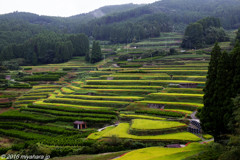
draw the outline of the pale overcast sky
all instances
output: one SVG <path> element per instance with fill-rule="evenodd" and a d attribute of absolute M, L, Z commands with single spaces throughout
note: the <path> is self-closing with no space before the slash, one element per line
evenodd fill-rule
<path fill-rule="evenodd" d="M 82 13 L 86 13 L 95 9 L 108 5 L 113 5 L 131 3 L 140 4 L 147 3 L 151 3 L 156 1 L 158 0 L 0 0 L 0 14 L 3 14 L 12 12 L 17 11 L 22 12 L 20 11 L 35 13 L 40 15 L 59 16 L 66 17 Z"/>

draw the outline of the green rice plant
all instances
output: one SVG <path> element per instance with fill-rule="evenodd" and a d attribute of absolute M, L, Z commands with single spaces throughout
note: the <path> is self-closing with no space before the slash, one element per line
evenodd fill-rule
<path fill-rule="evenodd" d="M 162 92 L 171 93 L 185 93 L 188 94 L 186 93 L 191 94 L 203 94 L 203 90 L 202 89 L 192 88 L 164 88 L 166 89 L 162 90 Z"/>
<path fill-rule="evenodd" d="M 54 88 L 61 88 L 61 86 L 59 85 L 40 85 L 36 86 L 33 86 L 33 89 L 42 89 L 47 88 L 45 89 Z"/>
<path fill-rule="evenodd" d="M 54 89 L 33 89 L 35 90 L 31 90 L 27 93 L 32 93 L 30 94 L 35 93 L 42 93 L 53 92 L 56 90 Z"/>
<path fill-rule="evenodd" d="M 124 107 L 130 104 L 129 102 L 117 101 L 108 101 L 104 100 L 106 101 L 98 100 L 85 100 L 79 99 L 63 98 L 50 98 L 52 99 L 48 99 L 44 100 L 44 102 L 51 103 L 61 103 L 66 104 L 83 105 L 94 105 L 110 107 Z"/>
<path fill-rule="evenodd" d="M 203 101 L 203 94 L 194 94 L 178 93 L 153 93 L 149 95 L 146 98 L 146 100 L 156 100 L 160 101 L 175 102 L 187 102 L 202 103 Z"/>
<path fill-rule="evenodd" d="M 131 118 L 129 119 L 137 118 L 146 119 L 161 120 L 165 120 L 166 118 L 151 116 L 144 115 L 130 114 L 120 114 L 120 117 L 123 118 Z"/>
<path fill-rule="evenodd" d="M 65 107 L 72 107 L 76 108 L 89 109 L 111 109 L 111 107 L 102 107 L 98 106 L 82 105 L 75 105 L 71 104 L 55 103 L 48 103 L 44 102 L 41 100 L 39 101 L 37 101 L 32 104 L 38 105 L 47 106 L 48 106 L 52 107 L 51 106 L 55 107 L 56 105 L 56 107 L 60 106 Z"/>
<path fill-rule="evenodd" d="M 29 123 L 15 122 L 0 122 L 0 124 L 1 128 L 6 127 L 10 127 L 10 129 L 16 129 L 16 127 L 20 127 L 19 126 L 23 128 L 23 130 L 26 128 L 39 131 L 42 132 L 47 132 L 55 134 L 69 134 L 67 135 L 77 134 L 78 132 L 79 131 L 72 130 L 68 130 L 64 128 L 60 127 L 56 127 L 47 125 L 41 125 L 33 123 Z"/>
<path fill-rule="evenodd" d="M 75 92 L 75 91 L 65 87 L 61 88 L 61 90 L 62 93 L 70 94 Z"/>
<path fill-rule="evenodd" d="M 115 135 L 116 136 L 120 138 L 126 139 L 141 140 L 152 141 L 150 140 L 159 141 L 166 141 L 171 142 L 178 141 L 176 142 L 180 141 L 184 142 L 189 141 L 200 141 L 201 139 L 195 135 L 188 132 L 184 132 L 168 134 L 161 135 L 147 136 L 142 136 L 132 135 L 128 133 L 128 131 L 130 128 L 130 124 L 128 123 L 120 123 L 118 126 L 111 130 L 107 132 L 102 135 L 102 138 L 109 138 Z"/>
<path fill-rule="evenodd" d="M 13 103 L 15 104 L 29 104 L 34 102 L 36 100 L 18 100 Z"/>
<path fill-rule="evenodd" d="M 43 109 L 50 110 L 63 111 L 67 112 L 80 113 L 94 113 L 98 114 L 113 115 L 119 115 L 114 111 L 109 110 L 97 109 L 84 109 L 73 107 L 57 106 L 52 106 L 36 105 L 30 104 L 29 103 L 28 108 L 34 108 Z"/>
<path fill-rule="evenodd" d="M 3 102 L 5 103 L 0 103 L 0 108 L 8 108 L 12 106 L 12 102 Z"/>
<path fill-rule="evenodd" d="M 21 108 L 21 111 L 34 112 L 48 114 L 56 116 L 62 116 L 79 117 L 88 117 L 103 118 L 112 119 L 116 119 L 116 116 L 114 115 L 97 114 L 95 113 L 96 114 L 90 113 L 77 113 L 69 112 L 61 111 L 49 110 L 45 109 L 29 108 Z"/>
<path fill-rule="evenodd" d="M 43 135 L 35 133 L 30 132 L 20 131 L 12 129 L 10 130 L 6 130 L 0 129 L 0 134 L 10 137 L 20 138 L 21 139 L 27 140 L 42 139 L 49 138 L 50 140 L 50 136 Z"/>
<path fill-rule="evenodd" d="M 121 85 L 117 86 L 118 85 L 84 85 L 83 88 L 88 88 L 103 89 L 153 89 L 160 90 L 164 87 L 160 86 L 129 86 L 123 85 L 125 86 Z"/>
<path fill-rule="evenodd" d="M 179 112 L 168 111 L 162 110 L 137 110 L 139 111 L 135 111 L 135 113 L 140 114 L 147 114 L 156 115 L 170 117 L 183 117 L 183 114 Z"/>
<path fill-rule="evenodd" d="M 122 101 L 130 101 L 143 100 L 144 98 L 145 97 L 129 96 L 98 96 L 82 95 L 61 95 L 57 97 L 62 98 L 66 98 L 79 99 L 94 100 L 111 100 L 115 101 L 113 100 Z"/>
<path fill-rule="evenodd" d="M 133 119 L 132 122 L 131 129 L 142 130 L 159 130 L 172 128 L 185 127 L 187 126 L 185 125 L 187 124 L 173 121 L 163 121 L 155 120 L 139 119 Z"/>
<path fill-rule="evenodd" d="M 0 116 L 0 121 L 14 120 L 18 121 L 20 120 L 24 121 L 26 120 L 36 122 L 46 123 L 50 122 L 54 122 L 57 120 L 54 118 L 45 116 L 41 115 L 42 116 L 36 116 L 36 114 L 23 113 L 18 111 L 9 111 L 2 113 Z"/>
<path fill-rule="evenodd" d="M 182 148 L 170 148 L 156 147 L 152 147 L 141 149 L 136 150 L 129 152 L 118 158 L 115 160 L 149 160 L 180 160 L 185 159 L 188 157 L 190 157 L 206 150 L 206 145 L 197 143 L 191 143 L 187 146 Z"/>
<path fill-rule="evenodd" d="M 157 92 L 157 90 L 147 89 L 92 89 L 90 90 L 96 91 L 100 93 L 104 93 L 116 95 L 123 96 L 143 96 L 147 94 Z"/>
<path fill-rule="evenodd" d="M 20 100 L 34 100 L 47 98 L 47 96 L 45 95 L 41 96 L 23 96 L 17 99 Z"/>
<path fill-rule="evenodd" d="M 160 101 L 138 101 L 141 103 L 151 104 L 155 104 L 164 105 L 165 107 L 169 107 L 167 106 L 172 107 L 170 106 L 182 107 L 182 110 L 185 106 L 186 108 L 189 107 L 189 109 L 193 107 L 194 108 L 195 106 L 195 109 L 200 108 L 204 107 L 202 106 L 204 105 L 200 103 L 196 103 L 182 102 L 176 102 Z M 181 109 L 180 107 L 179 109 Z"/>
<path fill-rule="evenodd" d="M 166 111 L 172 111 L 179 112 L 183 114 L 192 114 L 194 112 L 192 111 L 185 110 L 177 109 L 163 109 Z"/>
<path fill-rule="evenodd" d="M 175 84 L 184 83 L 188 83 L 201 84 L 205 84 L 205 82 L 191 81 L 175 80 L 86 80 L 87 85 L 127 85 L 131 84 L 132 85 L 162 85 L 166 84 L 164 85 L 171 83 L 177 83 Z"/>

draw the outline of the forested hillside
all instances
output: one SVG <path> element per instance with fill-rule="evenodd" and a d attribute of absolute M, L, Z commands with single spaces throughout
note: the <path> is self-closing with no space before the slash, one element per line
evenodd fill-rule
<path fill-rule="evenodd" d="M 225 29 L 237 29 L 240 25 L 240 1 L 236 0 L 227 0 L 229 1 L 221 0 L 163 0 L 147 5 L 137 5 L 131 4 L 111 6 L 106 6 L 86 14 L 82 14 L 66 18 L 58 17 L 39 16 L 35 14 L 16 12 L 0 16 L 0 46 L 10 43 L 18 43 L 28 39 L 34 35 L 44 30 L 49 30 L 61 33 L 84 33 L 99 40 L 109 40 L 115 43 L 125 43 L 152 37 L 160 36 L 160 32 L 179 31 L 183 32 L 186 26 L 190 23 L 195 22 L 200 19 L 208 16 L 212 16 L 220 19 L 220 21 Z"/>
<path fill-rule="evenodd" d="M 38 37 L 43 37 L 43 39 L 48 39 L 48 33 L 54 32 L 56 34 L 61 37 L 64 34 L 76 34 L 83 33 L 95 40 L 105 40 L 114 43 L 126 43 L 137 42 L 144 39 L 161 36 L 161 32 L 169 32 L 174 31 L 183 33 L 188 24 L 195 22 L 205 17 L 212 17 L 219 18 L 220 22 L 218 23 L 225 29 L 237 29 L 240 25 L 240 1 L 236 0 L 231 0 L 227 1 L 223 0 L 163 0 L 147 5 L 137 5 L 131 4 L 112 6 L 107 6 L 88 13 L 65 18 L 59 17 L 40 16 L 35 14 L 30 13 L 16 12 L 0 16 L 0 49 L 1 55 L 1 60 L 7 60 L 12 58 L 25 58 L 33 65 L 35 61 L 31 60 L 36 56 L 33 53 L 37 54 L 37 63 L 50 63 L 63 62 L 69 58 L 55 58 L 48 57 L 46 62 L 46 57 L 42 56 L 38 57 L 38 53 L 30 49 L 31 55 L 30 59 L 25 57 L 27 52 L 18 51 L 18 55 L 14 56 L 11 54 L 6 55 L 6 53 L 12 53 L 11 48 L 14 46 L 25 46 Z M 206 29 L 204 35 L 207 36 L 214 32 L 222 34 L 223 33 L 222 29 L 218 26 L 214 28 Z M 57 54 L 56 47 L 59 40 L 56 40 L 54 44 L 55 48 L 50 47 L 48 50 L 53 50 Z M 68 38 L 64 38 L 63 43 L 67 43 L 67 41 L 75 42 Z M 217 39 L 210 39 L 210 42 L 203 42 L 209 44 L 214 43 Z M 52 55 L 47 52 L 42 55 Z M 85 53 L 80 53 L 80 55 L 85 55 Z M 190 48 L 194 47 L 192 43 Z"/>

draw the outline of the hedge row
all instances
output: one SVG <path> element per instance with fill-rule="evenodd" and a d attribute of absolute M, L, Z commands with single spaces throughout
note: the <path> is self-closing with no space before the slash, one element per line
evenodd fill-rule
<path fill-rule="evenodd" d="M 40 73 L 36 73 L 33 75 L 24 77 L 19 80 L 24 81 L 56 81 L 61 77 L 67 73 L 61 72 L 50 72 L 44 73 L 38 72 Z"/>
<path fill-rule="evenodd" d="M 99 88 L 108 89 L 153 89 L 160 90 L 164 87 L 160 86 L 127 86 L 123 85 L 125 86 L 110 85 L 84 85 L 83 88 L 96 88 L 97 90 L 97 88 L 101 89 Z"/>
<path fill-rule="evenodd" d="M 68 98 L 79 99 L 94 100 L 108 100 L 112 101 L 110 100 L 123 101 L 128 101 L 141 100 L 145 99 L 143 97 L 131 96 L 98 96 L 82 95 L 61 95 L 57 97 L 64 98 Z"/>
<path fill-rule="evenodd" d="M 32 114 L 19 112 L 20 111 L 7 111 L 9 112 L 5 112 L 0 115 L 0 120 L 6 121 L 7 120 L 25 120 L 32 121 L 36 122 L 45 123 L 55 122 L 56 120 L 57 119 L 45 116 L 37 116 Z"/>
<path fill-rule="evenodd" d="M 0 129 L 0 134 L 2 134 L 9 137 L 13 137 L 22 139 L 27 140 L 41 139 L 50 138 L 48 139 L 52 138 L 48 136 L 35 133 L 22 131 L 12 129 L 8 130 L 6 130 Z"/>
<path fill-rule="evenodd" d="M 26 128 L 35 130 L 43 132 L 47 132 L 55 134 L 71 134 L 69 135 L 80 133 L 77 131 L 71 130 L 67 130 L 63 128 L 51 126 L 42 125 L 30 123 L 26 123 L 14 122 L 15 123 L 9 122 L 3 122 L 5 123 L 0 122 L 0 124 L 1 128 L 10 129 L 19 129 L 17 128 L 22 129 L 20 128 L 24 129 Z"/>
<path fill-rule="evenodd" d="M 62 135 L 62 136 L 51 137 L 46 135 L 43 135 L 35 133 L 22 131 L 12 129 L 10 130 L 6 130 L 0 129 L 0 134 L 10 137 L 18 138 L 26 140 L 33 140 L 34 143 L 40 142 L 47 145 L 56 146 L 90 146 L 96 142 L 92 140 L 87 140 L 83 139 L 93 132 L 94 131 L 91 131 L 83 133 L 79 133 L 75 135 L 69 136 Z M 2 147 L 0 151 L 0 152 L 4 152 L 7 150 L 2 151 Z"/>
<path fill-rule="evenodd" d="M 177 83 L 175 84 L 184 83 L 190 83 L 201 84 L 205 84 L 205 82 L 193 81 L 176 80 L 86 80 L 87 85 L 130 85 L 128 84 L 135 85 L 165 85 L 171 83 Z"/>
<path fill-rule="evenodd" d="M 17 99 L 20 100 L 35 100 L 40 99 L 47 98 L 47 95 L 43 95 L 45 96 L 23 96 Z"/>
<path fill-rule="evenodd" d="M 39 116 L 33 115 L 35 114 L 24 113 L 16 111 L 12 111 L 10 112 L 4 112 L 4 113 L 0 115 L 0 120 L 5 120 L 3 121 L 10 120 L 17 120 L 17 121 L 21 120 L 25 121 L 26 120 L 35 122 L 46 123 L 54 122 L 58 121 L 67 122 L 73 122 L 77 120 L 81 121 L 85 121 L 91 124 L 100 123 L 111 123 L 112 120 L 110 119 L 102 118 L 84 117 L 78 117 L 66 116 L 62 116 L 52 117 L 54 118 L 43 116 L 44 115 Z"/>
<path fill-rule="evenodd" d="M 62 103 L 67 104 L 84 105 L 94 105 L 108 107 L 124 107 L 128 105 L 129 103 L 130 102 L 114 101 L 109 101 L 93 100 L 85 100 L 65 98 L 50 98 L 52 99 L 48 99 L 44 100 L 44 102 L 51 103 Z"/>
<path fill-rule="evenodd" d="M 183 117 L 183 114 L 175 112 L 164 111 L 158 110 L 137 110 L 139 111 L 135 111 L 135 113 L 144 114 L 158 115 L 162 116 L 175 117 Z"/>
<path fill-rule="evenodd" d="M 12 106 L 12 102 L 8 102 L 4 103 L 0 103 L 0 108 L 8 108 Z"/>
<path fill-rule="evenodd" d="M 99 114 L 87 113 L 74 113 L 70 112 L 58 111 L 42 109 L 25 108 L 24 108 L 21 108 L 21 111 L 24 111 L 35 112 L 49 114 L 57 116 L 62 116 L 77 117 L 88 117 L 103 118 L 112 119 L 116 119 L 116 116 L 112 115 Z"/>
<path fill-rule="evenodd" d="M 80 113 L 91 113 L 104 114 L 117 115 L 117 113 L 113 111 L 107 110 L 102 110 L 98 109 L 100 110 L 86 109 L 82 109 L 69 107 L 53 106 L 49 106 L 35 105 L 31 104 L 27 106 L 30 108 L 34 108 L 45 109 L 52 110 L 63 111 L 67 112 Z"/>
<path fill-rule="evenodd" d="M 16 84 L 8 86 L 8 88 L 15 88 L 26 89 L 24 88 L 28 89 L 33 87 L 32 86 L 27 84 Z"/>

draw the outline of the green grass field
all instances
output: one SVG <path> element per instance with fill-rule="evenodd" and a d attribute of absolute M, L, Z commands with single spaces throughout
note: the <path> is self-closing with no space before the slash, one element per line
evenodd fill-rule
<path fill-rule="evenodd" d="M 102 134 L 101 138 L 109 138 L 115 135 L 116 136 L 120 138 L 126 139 L 141 140 L 147 140 L 152 141 L 150 140 L 163 141 L 200 141 L 201 139 L 193 134 L 192 134 L 188 132 L 184 132 L 168 134 L 152 136 L 138 136 L 129 134 L 128 131 L 130 127 L 130 124 L 128 123 L 120 123 L 118 126 L 108 131 L 103 134 Z M 93 137 L 87 138 L 91 139 L 95 139 L 94 135 Z M 99 134 L 101 134 L 100 132 Z"/>
<path fill-rule="evenodd" d="M 170 128 L 174 128 L 186 126 L 186 124 L 178 122 L 170 121 L 166 121 L 150 120 L 138 119 L 134 119 L 133 118 L 131 127 L 132 129 L 143 130 L 158 130 Z"/>
<path fill-rule="evenodd" d="M 201 152 L 205 150 L 206 146 L 198 143 L 192 143 L 187 146 L 188 147 L 180 148 L 170 148 L 154 147 L 146 148 L 133 151 L 130 152 L 126 154 L 121 157 L 116 159 L 117 160 L 159 160 L 181 160 L 194 155 Z"/>

